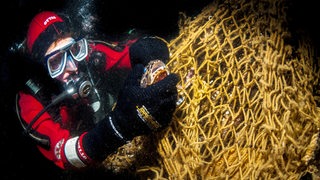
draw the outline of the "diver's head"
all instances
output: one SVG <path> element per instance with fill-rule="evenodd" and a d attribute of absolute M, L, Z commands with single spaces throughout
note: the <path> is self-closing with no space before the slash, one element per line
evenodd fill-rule
<path fill-rule="evenodd" d="M 43 11 L 35 16 L 32 20 L 29 26 L 27 37 L 27 47 L 28 51 L 33 59 L 43 65 L 47 69 L 48 73 L 52 78 L 56 79 L 61 82 L 67 86 L 70 86 L 70 84 L 83 84 L 80 82 L 77 81 L 86 81 L 86 74 L 82 72 L 79 72 L 79 63 L 84 62 L 88 54 L 88 47 L 87 40 L 83 39 L 75 40 L 72 36 L 70 30 L 69 25 L 62 17 L 55 13 L 50 11 Z"/>

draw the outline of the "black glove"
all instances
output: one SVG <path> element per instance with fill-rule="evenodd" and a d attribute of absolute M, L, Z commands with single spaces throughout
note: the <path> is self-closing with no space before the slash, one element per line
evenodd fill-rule
<path fill-rule="evenodd" d="M 134 67 L 132 72 L 128 77 L 124 87 L 120 92 L 116 107 L 110 114 L 113 123 L 118 131 L 126 140 L 130 140 L 136 136 L 145 134 L 165 128 L 171 122 L 172 116 L 176 108 L 177 92 L 176 84 L 178 83 L 179 77 L 175 74 L 170 74 L 162 80 L 145 88 L 140 87 L 140 80 L 144 70 L 143 65 L 139 64 Z"/>
<path fill-rule="evenodd" d="M 169 50 L 167 44 L 161 39 L 157 37 L 150 36 L 146 36 L 137 40 L 130 48 L 129 52 L 132 66 L 133 67 L 137 64 L 141 64 L 145 67 L 151 60 L 155 60 L 158 59 L 164 62 L 166 64 L 169 59 Z"/>
<path fill-rule="evenodd" d="M 118 100 L 115 109 L 109 113 L 107 117 L 99 122 L 96 127 L 89 131 L 83 138 L 83 146 L 87 154 L 93 159 L 101 161 L 107 157 L 111 153 L 128 141 L 133 139 L 135 136 L 147 134 L 165 128 L 171 122 L 172 116 L 176 108 L 177 92 L 176 84 L 178 83 L 179 77 L 175 74 L 170 74 L 162 80 L 145 88 L 140 87 L 140 80 L 144 70 L 144 65 L 138 64 L 133 69 L 126 81 L 124 88 L 120 91 Z"/>

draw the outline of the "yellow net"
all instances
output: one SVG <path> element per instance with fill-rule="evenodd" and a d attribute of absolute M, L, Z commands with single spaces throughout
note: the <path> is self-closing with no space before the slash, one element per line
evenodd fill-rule
<path fill-rule="evenodd" d="M 116 171 L 122 168 L 134 167 L 133 170 L 144 179 L 274 179 L 298 179 L 307 172 L 318 173 L 318 168 L 314 162 L 314 157 L 318 147 L 318 141 L 320 122 L 320 114 L 317 104 L 320 100 L 313 89 L 318 84 L 319 78 L 318 64 L 313 47 L 309 41 L 297 40 L 297 44 L 290 43 L 293 37 L 286 27 L 286 1 L 263 0 L 263 1 L 228 0 L 226 1 L 215 1 L 206 7 L 195 17 L 187 17 L 182 14 L 179 26 L 180 30 L 179 36 L 172 40 L 169 44 L 171 52 L 171 59 L 168 65 L 170 71 L 180 75 L 181 79 L 178 85 L 179 91 L 179 104 L 171 125 L 164 133 L 158 136 L 158 141 L 150 144 L 150 138 L 144 137 L 139 137 L 121 149 L 116 156 L 111 156 L 104 161 L 105 166 Z"/>

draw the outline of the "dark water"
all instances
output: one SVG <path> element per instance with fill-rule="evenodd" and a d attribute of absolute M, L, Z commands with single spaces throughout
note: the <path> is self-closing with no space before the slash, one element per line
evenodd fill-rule
<path fill-rule="evenodd" d="M 75 173 L 62 171 L 42 156 L 34 146 L 24 139 L 20 127 L 14 113 L 14 97 L 16 89 L 23 77 L 21 71 L 28 71 L 27 67 L 20 63 L 18 59 L 8 58 L 8 53 L 11 47 L 16 47 L 24 38 L 29 22 L 34 15 L 41 10 L 56 10 L 68 12 L 81 20 L 80 15 L 88 15 L 88 11 L 97 17 L 98 22 L 94 27 L 113 38 L 117 38 L 118 34 L 125 32 L 129 29 L 134 28 L 142 29 L 163 37 L 167 39 L 174 38 L 178 33 L 177 23 L 179 16 L 179 12 L 185 12 L 189 15 L 195 15 L 200 12 L 203 7 L 211 1 L 207 0 L 164 0 L 152 1 L 124 0 L 104 1 L 95 0 L 77 1 L 57 0 L 53 1 L 35 0 L 9 0 L 2 6 L 1 17 L 0 55 L 1 91 L 1 99 L 0 138 L 1 157 L 0 160 L 1 167 L 0 174 L 0 179 L 50 179 L 134 179 L 136 178 L 125 174 L 121 175 L 117 175 L 107 172 L 99 171 L 79 172 Z M 289 28 L 305 30 L 308 34 L 312 36 L 315 43 L 318 44 L 320 39 L 318 34 L 319 30 L 317 17 L 318 13 L 314 2 L 309 1 L 292 1 L 293 7 L 288 13 L 291 18 L 292 23 Z M 84 10 L 84 14 L 79 14 L 80 10 Z M 93 1 L 97 4 L 92 6 Z"/>

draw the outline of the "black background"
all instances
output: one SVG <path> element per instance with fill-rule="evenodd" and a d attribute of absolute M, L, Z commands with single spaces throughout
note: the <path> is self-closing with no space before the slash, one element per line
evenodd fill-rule
<path fill-rule="evenodd" d="M 133 179 L 134 177 L 123 175 L 113 175 L 107 172 L 96 171 L 92 172 L 80 172 L 74 173 L 68 172 L 64 172 L 59 169 L 40 154 L 34 145 L 25 140 L 22 134 L 21 128 L 14 113 L 14 97 L 16 89 L 16 84 L 21 78 L 20 70 L 22 65 L 8 57 L 8 53 L 11 47 L 16 43 L 22 41 L 27 30 L 28 24 L 33 16 L 41 10 L 69 9 L 72 11 L 71 7 L 78 7 L 80 3 L 76 1 L 54 0 L 56 1 L 32 0 L 9 0 L 2 6 L 0 14 L 1 29 L 0 42 L 0 53 L 1 93 L 0 143 L 0 165 L 0 179 L 29 179 L 33 178 L 40 179 L 104 179 L 108 178 L 127 179 Z M 168 39 L 175 37 L 178 33 L 178 24 L 179 12 L 184 12 L 190 16 L 198 14 L 204 6 L 213 1 L 205 0 L 172 0 L 150 1 L 128 0 L 116 0 L 110 1 L 96 0 L 97 4 L 95 11 L 101 19 L 99 22 L 99 28 L 109 34 L 114 34 L 125 31 L 133 27 L 146 30 Z M 293 6 L 288 11 L 288 15 L 290 19 L 290 28 L 303 30 L 312 37 L 316 45 L 319 44 L 319 28 L 317 28 L 319 21 L 317 18 L 318 12 L 317 6 L 311 0 L 305 1 L 296 1 L 291 1 Z"/>

